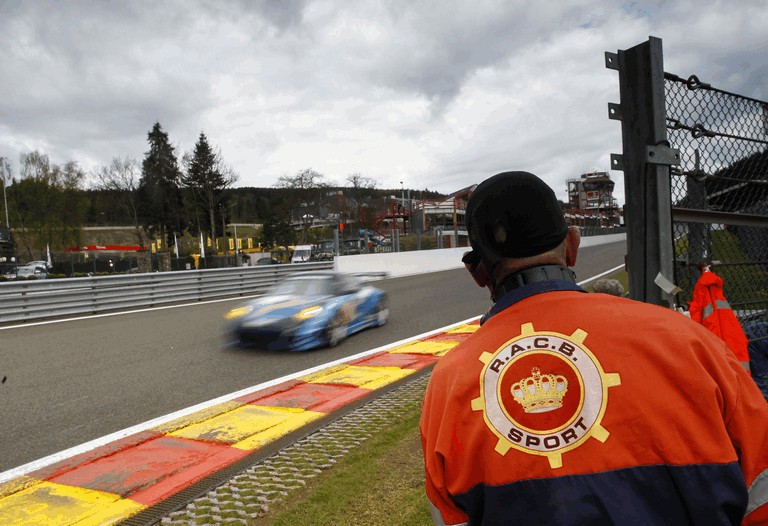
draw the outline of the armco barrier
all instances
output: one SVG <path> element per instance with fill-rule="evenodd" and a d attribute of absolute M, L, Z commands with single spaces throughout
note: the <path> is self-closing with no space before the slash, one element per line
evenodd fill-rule
<path fill-rule="evenodd" d="M 305 271 L 333 269 L 333 262 L 311 263 L 170 272 L 59 279 L 13 281 L 0 284 L 0 323 L 31 321 L 54 317 L 91 314 L 145 307 L 150 307 L 220 298 L 261 294 L 286 275 Z"/>
<path fill-rule="evenodd" d="M 288 274 L 305 271 L 334 269 L 342 272 L 395 277 L 462 268 L 461 257 L 467 247 L 391 253 L 366 254 L 336 257 L 334 261 L 294 264 L 182 271 L 61 279 L 13 281 L 0 284 L 0 324 L 31 321 L 55 317 L 94 314 L 138 308 L 142 308 L 238 296 L 259 295 Z M 625 233 L 612 235 L 583 237 L 581 243 L 582 248 L 626 239 Z"/>

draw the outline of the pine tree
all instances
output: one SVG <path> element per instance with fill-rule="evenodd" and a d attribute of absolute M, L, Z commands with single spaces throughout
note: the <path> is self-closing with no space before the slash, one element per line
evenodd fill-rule
<path fill-rule="evenodd" d="M 195 204 L 201 208 L 208 217 L 211 238 L 216 238 L 216 209 L 220 209 L 222 216 L 222 222 L 226 222 L 226 211 L 220 207 L 224 190 L 236 182 L 237 176 L 232 170 L 223 163 L 220 153 L 214 150 L 209 143 L 205 134 L 201 133 L 192 153 L 185 155 L 186 174 L 182 178 L 185 187 L 191 191 Z"/>
<path fill-rule="evenodd" d="M 168 135 L 157 121 L 148 135 L 149 149 L 142 164 L 142 174 L 138 189 L 143 221 L 148 231 L 154 233 L 161 233 L 164 237 L 167 244 L 173 239 L 173 232 L 183 232 L 186 226 L 182 216 L 183 203 L 182 199 L 181 182 L 182 174 L 179 168 L 174 148 L 169 141 Z"/>

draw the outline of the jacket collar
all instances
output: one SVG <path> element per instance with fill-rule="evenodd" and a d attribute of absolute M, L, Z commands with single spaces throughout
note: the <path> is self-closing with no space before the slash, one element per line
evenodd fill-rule
<path fill-rule="evenodd" d="M 510 306 L 527 298 L 542 293 L 558 291 L 571 291 L 586 292 L 584 289 L 575 283 L 575 275 L 570 280 L 568 275 L 564 275 L 558 279 L 545 279 L 530 281 L 520 286 L 514 287 L 501 297 L 489 310 L 481 319 L 480 323 L 482 324 L 494 315 Z"/>

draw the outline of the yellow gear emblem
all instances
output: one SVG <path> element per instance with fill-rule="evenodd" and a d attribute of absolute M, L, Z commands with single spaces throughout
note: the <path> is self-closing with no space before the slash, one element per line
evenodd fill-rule
<path fill-rule="evenodd" d="M 580 328 L 570 335 L 547 331 L 535 331 L 532 322 L 521 325 L 521 334 L 509 340 L 494 352 L 485 352 L 478 358 L 485 364 L 480 377 L 480 396 L 471 402 L 472 411 L 483 411 L 484 422 L 498 438 L 495 450 L 503 456 L 512 448 L 528 454 L 546 456 L 552 469 L 562 468 L 562 455 L 580 446 L 591 437 L 604 443 L 610 434 L 601 424 L 608 403 L 608 389 L 622 384 L 619 373 L 606 373 L 597 359 L 585 344 L 588 334 Z"/>

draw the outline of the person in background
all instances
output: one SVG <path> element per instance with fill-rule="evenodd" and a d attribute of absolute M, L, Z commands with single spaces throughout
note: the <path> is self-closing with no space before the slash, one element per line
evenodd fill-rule
<path fill-rule="evenodd" d="M 700 325 L 670 309 L 608 294 L 588 294 L 576 284 L 573 270 L 579 247 L 579 230 L 567 226 L 555 194 L 541 179 L 527 172 L 503 172 L 480 183 L 469 198 L 466 214 L 471 249 L 462 260 L 478 285 L 489 289 L 493 303 L 477 332 L 446 354 L 433 368 L 423 404 L 420 424 L 427 490 L 435 525 L 533 525 L 603 525 L 768 524 L 768 404 L 726 344 Z"/>

